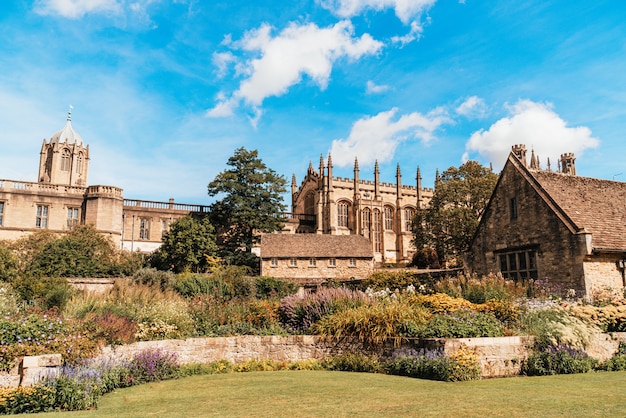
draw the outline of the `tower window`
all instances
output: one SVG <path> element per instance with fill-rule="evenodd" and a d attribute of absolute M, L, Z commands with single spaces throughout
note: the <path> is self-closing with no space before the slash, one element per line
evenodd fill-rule
<path fill-rule="evenodd" d="M 380 210 L 374 210 L 373 215 L 373 230 L 374 252 L 381 252 L 382 246 L 381 242 L 382 242 L 381 216 Z"/>
<path fill-rule="evenodd" d="M 3 224 L 3 220 L 4 212 L 5 202 L 0 201 L 0 226 L 4 225 Z"/>
<path fill-rule="evenodd" d="M 49 207 L 45 205 L 39 205 L 37 206 L 36 217 L 36 228 L 45 229 L 47 228 L 47 224 L 48 218 Z"/>
<path fill-rule="evenodd" d="M 79 153 L 77 157 L 76 164 L 76 173 L 80 174 L 82 173 L 83 163 L 83 154 L 81 153 Z"/>
<path fill-rule="evenodd" d="M 69 150 L 65 149 L 64 149 L 62 153 L 61 160 L 61 170 L 64 171 L 69 171 L 70 169 L 70 165 L 71 155 Z"/>
<path fill-rule="evenodd" d="M 415 212 L 413 208 L 407 208 L 404 210 L 405 218 L 405 231 L 412 231 L 413 219 L 415 215 Z"/>

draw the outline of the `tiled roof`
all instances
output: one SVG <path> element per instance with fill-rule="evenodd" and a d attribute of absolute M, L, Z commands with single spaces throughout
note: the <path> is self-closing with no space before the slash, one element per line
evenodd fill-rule
<path fill-rule="evenodd" d="M 614 249 L 626 249 L 626 183 L 544 171 L 529 171 L 532 175 L 555 202 L 575 224 L 580 229 L 584 229 L 592 234 L 592 244 L 593 248 Z"/>
<path fill-rule="evenodd" d="M 315 234 L 268 234 L 261 237 L 261 258 L 265 259 L 272 257 L 315 257 L 319 258 L 338 257 L 373 258 L 373 252 L 369 239 L 359 235 L 337 235 Z"/>

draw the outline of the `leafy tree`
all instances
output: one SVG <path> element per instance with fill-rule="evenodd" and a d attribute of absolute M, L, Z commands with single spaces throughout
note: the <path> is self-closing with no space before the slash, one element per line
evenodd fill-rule
<path fill-rule="evenodd" d="M 15 255 L 11 251 L 8 247 L 0 243 L 0 281 L 10 281 L 18 276 L 18 261 Z"/>
<path fill-rule="evenodd" d="M 208 195 L 213 196 L 224 196 L 211 206 L 211 221 L 217 228 L 217 239 L 220 255 L 227 263 L 250 266 L 258 269 L 258 259 L 250 251 L 257 241 L 259 232 L 272 232 L 282 228 L 283 214 L 285 210 L 282 195 L 286 190 L 286 182 L 285 178 L 266 166 L 260 159 L 256 150 L 249 151 L 242 147 L 236 150 L 233 156 L 229 158 L 227 164 L 230 168 L 218 174 L 208 186 Z"/>
<path fill-rule="evenodd" d="M 436 250 L 439 260 L 455 264 L 459 263 L 462 254 L 467 248 L 475 231 L 482 213 L 495 187 L 498 176 L 475 161 L 469 161 L 458 167 L 449 167 L 436 181 L 433 197 L 428 208 L 417 211 L 413 224 L 414 242 L 416 248 L 431 247 Z"/>
<path fill-rule="evenodd" d="M 217 249 L 214 228 L 207 217 L 196 218 L 189 215 L 175 221 L 171 226 L 169 231 L 163 236 L 163 243 L 159 249 L 154 252 L 151 258 L 151 264 L 161 270 L 171 270 L 177 273 L 185 271 L 200 272 L 206 271 L 209 266 L 208 257 L 213 255 Z"/>
<path fill-rule="evenodd" d="M 44 277 L 105 277 L 117 274 L 116 258 L 117 254 L 112 241 L 102 235 L 92 226 L 79 226 L 68 234 L 45 244 L 39 252 L 35 253 L 30 264 L 25 272 L 30 275 Z"/>

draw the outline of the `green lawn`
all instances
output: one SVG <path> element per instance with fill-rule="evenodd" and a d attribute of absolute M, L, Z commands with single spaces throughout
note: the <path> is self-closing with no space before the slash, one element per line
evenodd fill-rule
<path fill-rule="evenodd" d="M 102 398 L 98 411 L 28 415 L 47 417 L 141 417 L 156 416 L 179 417 L 217 416 L 224 417 L 297 417 L 318 416 L 337 417 L 402 416 L 475 417 L 495 416 L 508 417 L 589 417 L 626 416 L 626 372 L 605 372 L 545 377 L 528 377 L 449 383 L 373 374 L 318 371 L 282 371 L 274 372 L 234 373 L 222 375 L 197 376 L 119 390 Z"/>

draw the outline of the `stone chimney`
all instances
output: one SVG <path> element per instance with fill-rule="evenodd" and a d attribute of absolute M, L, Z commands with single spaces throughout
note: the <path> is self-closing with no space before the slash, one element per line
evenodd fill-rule
<path fill-rule="evenodd" d="M 565 174 L 572 175 L 576 176 L 575 158 L 573 153 L 565 153 L 560 155 L 560 162 L 561 172 Z"/>
<path fill-rule="evenodd" d="M 527 166 L 526 151 L 526 146 L 522 144 L 517 144 L 512 146 L 512 151 L 515 155 L 522 163 L 525 167 Z"/>

